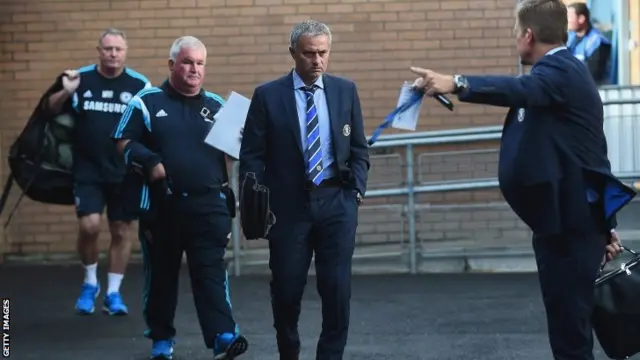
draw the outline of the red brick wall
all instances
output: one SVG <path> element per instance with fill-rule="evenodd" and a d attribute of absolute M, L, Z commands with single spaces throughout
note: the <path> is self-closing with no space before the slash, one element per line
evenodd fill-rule
<path fill-rule="evenodd" d="M 176 37 L 189 34 L 201 38 L 209 50 L 207 89 L 225 95 L 232 89 L 249 97 L 255 85 L 285 73 L 292 65 L 287 50 L 288 33 L 293 23 L 309 17 L 330 23 L 334 36 L 330 71 L 353 79 L 358 83 L 368 134 L 394 106 L 400 82 L 414 78 L 407 68 L 413 64 L 446 72 L 479 73 L 516 73 L 517 63 L 512 33 L 514 0 L 362 0 L 358 2 L 334 0 L 161 0 L 65 1 L 5 0 L 0 3 L 0 40 L 3 50 L 0 54 L 0 127 L 4 178 L 6 174 L 6 149 L 27 118 L 40 95 L 60 71 L 89 64 L 95 60 L 95 46 L 100 32 L 107 27 L 117 27 L 127 32 L 130 48 L 128 63 L 133 68 L 145 74 L 157 85 L 166 75 L 166 61 L 171 43 Z M 27 201 L 20 207 L 7 234 L 6 253 L 19 254 L 39 252 L 73 252 L 76 226 L 73 208 L 45 206 Z M 427 130 L 497 124 L 502 120 L 503 110 L 479 106 L 459 105 L 454 113 L 448 112 L 434 102 L 428 101 L 418 130 Z M 444 194 L 423 197 L 421 201 L 464 202 L 499 198 L 491 190 L 488 195 L 470 193 Z M 397 160 L 374 160 L 371 186 L 397 175 Z M 430 176 L 451 176 L 468 170 L 443 165 L 446 159 L 421 168 Z M 367 228 L 366 221 L 380 223 L 369 211 L 362 211 L 362 240 L 373 231 L 379 232 L 369 238 L 373 241 L 380 233 L 373 223 Z M 477 161 L 475 168 L 490 173 L 496 157 Z M 393 222 L 387 228 L 397 228 L 399 219 L 386 215 L 385 220 Z M 480 220 L 472 223 L 486 228 L 489 220 Z M 442 230 L 428 230 L 434 236 Z M 105 233 L 101 240 L 103 245 L 108 238 Z"/>

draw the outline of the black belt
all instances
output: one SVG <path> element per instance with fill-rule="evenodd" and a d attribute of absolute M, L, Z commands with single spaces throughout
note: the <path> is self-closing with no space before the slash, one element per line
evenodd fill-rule
<path fill-rule="evenodd" d="M 305 184 L 305 190 L 310 191 L 312 191 L 319 188 L 326 188 L 341 187 L 343 184 L 339 177 L 332 177 L 334 178 L 329 178 L 324 180 L 319 184 L 317 185 L 310 180 L 307 180 Z"/>
<path fill-rule="evenodd" d="M 187 197 L 191 196 L 195 197 L 204 196 L 209 194 L 215 191 L 221 191 L 222 187 L 220 186 L 208 186 L 210 187 L 205 187 L 185 189 L 179 189 L 169 188 L 171 195 Z"/>

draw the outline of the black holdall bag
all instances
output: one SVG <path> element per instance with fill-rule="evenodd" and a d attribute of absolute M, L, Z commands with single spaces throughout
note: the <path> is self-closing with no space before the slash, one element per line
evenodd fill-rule
<path fill-rule="evenodd" d="M 62 111 L 58 114 L 52 114 L 48 107 L 48 100 L 50 95 L 62 89 L 62 73 L 54 83 L 42 96 L 33 111 L 25 127 L 9 148 L 8 163 L 11 172 L 8 177 L 0 201 L 0 213 L 2 213 L 14 182 L 19 186 L 22 192 L 3 226 L 7 227 L 13 214 L 25 195 L 32 200 L 41 203 L 59 205 L 75 205 L 75 198 L 73 192 L 74 184 L 72 170 L 73 163 L 72 154 L 72 137 L 76 118 L 70 100 L 65 103 Z"/>
<path fill-rule="evenodd" d="M 595 300 L 595 305 L 592 317 L 592 324 L 597 338 L 606 355 L 611 359 L 616 360 L 626 359 L 640 352 L 640 254 L 624 246 L 625 251 L 633 255 L 632 259 L 621 264 L 620 267 L 604 274 L 604 264 L 601 270 L 600 275 L 596 281 Z"/>
<path fill-rule="evenodd" d="M 241 225 L 245 239 L 250 240 L 265 239 L 271 228 L 276 222 L 276 218 L 270 207 L 270 193 L 268 188 L 264 185 L 260 185 L 256 177 L 255 173 L 247 173 L 242 181 L 240 189 L 240 215 Z"/>

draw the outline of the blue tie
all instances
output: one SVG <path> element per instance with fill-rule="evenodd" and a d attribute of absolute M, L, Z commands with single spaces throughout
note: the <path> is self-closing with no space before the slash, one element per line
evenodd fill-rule
<path fill-rule="evenodd" d="M 316 107 L 314 103 L 314 93 L 317 89 L 315 85 L 302 87 L 302 89 L 305 93 L 306 97 L 306 117 L 307 139 L 307 159 L 308 157 L 307 172 L 310 180 L 318 186 L 323 180 L 323 166 L 318 117 Z"/>

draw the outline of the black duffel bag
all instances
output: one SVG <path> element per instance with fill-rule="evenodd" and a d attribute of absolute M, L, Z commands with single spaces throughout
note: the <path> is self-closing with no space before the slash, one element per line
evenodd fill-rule
<path fill-rule="evenodd" d="M 595 300 L 595 306 L 592 318 L 593 327 L 597 338 L 606 355 L 611 359 L 618 360 L 626 359 L 640 352 L 640 255 L 634 251 L 625 247 L 626 251 L 633 255 L 632 259 L 620 265 L 620 267 L 607 273 L 603 271 L 604 265 L 601 269 L 600 275 L 596 281 Z"/>

